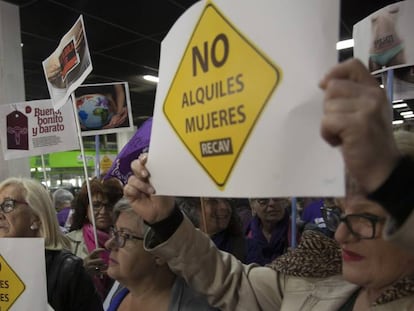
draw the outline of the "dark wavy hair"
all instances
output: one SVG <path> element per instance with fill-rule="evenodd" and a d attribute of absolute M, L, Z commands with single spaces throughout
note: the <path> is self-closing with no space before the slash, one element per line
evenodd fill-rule
<path fill-rule="evenodd" d="M 112 178 L 104 180 L 100 180 L 95 178 L 89 182 L 92 196 L 100 194 L 102 196 L 108 199 L 108 202 L 111 207 L 113 207 L 117 201 L 121 199 L 123 195 L 123 188 L 121 184 L 117 178 Z M 73 202 L 74 214 L 73 213 L 72 223 L 70 231 L 81 229 L 86 222 L 88 222 L 87 217 L 87 211 L 89 203 L 87 188 L 86 182 L 84 182 L 81 188 L 77 194 Z"/>

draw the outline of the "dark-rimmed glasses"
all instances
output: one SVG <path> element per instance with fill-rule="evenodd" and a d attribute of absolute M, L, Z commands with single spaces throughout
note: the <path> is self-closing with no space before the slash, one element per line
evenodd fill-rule
<path fill-rule="evenodd" d="M 15 200 L 10 198 L 6 198 L 0 205 L 0 210 L 4 213 L 9 213 L 16 209 L 17 208 L 16 204 L 23 204 L 28 205 L 28 203 L 23 201 Z"/>
<path fill-rule="evenodd" d="M 326 226 L 330 231 L 335 232 L 341 222 L 344 222 L 350 232 L 355 236 L 360 239 L 372 239 L 376 238 L 376 227 L 377 223 L 381 223 L 385 221 L 385 217 L 381 217 L 369 213 L 353 214 L 344 215 L 339 207 L 321 207 L 322 214 L 325 222 Z"/>
<path fill-rule="evenodd" d="M 113 247 L 118 248 L 122 248 L 124 247 L 127 240 L 144 240 L 144 238 L 130 234 L 121 230 L 116 230 L 115 228 L 111 228 L 110 233 L 110 238 L 112 239 Z"/>

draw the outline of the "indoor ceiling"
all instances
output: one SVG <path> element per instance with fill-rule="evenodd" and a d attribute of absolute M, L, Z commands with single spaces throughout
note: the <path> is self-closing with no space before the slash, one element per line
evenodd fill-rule
<path fill-rule="evenodd" d="M 119 81 L 125 81 L 129 83 L 134 122 L 137 126 L 143 118 L 152 115 L 155 96 L 156 84 L 142 80 L 142 75 L 147 74 L 158 75 L 158 70 L 160 51 L 160 43 L 174 23 L 184 11 L 197 1 L 191 0 L 120 0 L 116 1 L 80 0 L 5 0 L 20 7 L 21 37 L 23 45 L 23 59 L 26 100 L 50 98 L 47 88 L 41 64 L 57 47 L 61 38 L 72 26 L 80 15 L 83 15 L 88 42 L 93 66 L 93 70 L 87 79 L 85 83 L 101 83 Z M 339 40 L 352 38 L 352 28 L 355 23 L 370 14 L 386 5 L 398 1 L 370 1 L 342 0 L 341 5 L 341 15 Z M 339 52 L 339 60 L 352 57 L 352 48 Z"/>

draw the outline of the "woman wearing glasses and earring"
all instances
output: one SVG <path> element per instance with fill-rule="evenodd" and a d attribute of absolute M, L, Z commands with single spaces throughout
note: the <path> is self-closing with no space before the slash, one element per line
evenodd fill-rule
<path fill-rule="evenodd" d="M 95 285 L 103 300 L 111 287 L 113 282 L 106 274 L 106 267 L 108 263 L 108 253 L 103 246 L 109 237 L 109 230 L 113 224 L 112 215 L 112 210 L 113 206 L 122 196 L 122 184 L 115 178 L 102 181 L 97 179 L 92 179 L 89 184 L 91 189 L 93 214 L 90 209 L 86 181 L 77 195 L 74 201 L 74 212 L 70 231 L 67 235 L 71 242 L 73 253 L 83 259 L 85 268 L 93 278 Z M 93 219 L 95 222 L 98 245 L 95 244 L 94 230 L 92 225 Z"/>
<path fill-rule="evenodd" d="M 106 247 L 110 250 L 109 263 L 107 270 L 108 275 L 122 284 L 123 288 L 114 295 L 107 311 L 126 310 L 188 311 L 209 311 L 218 310 L 209 306 L 205 298 L 188 288 L 183 279 L 177 277 L 170 269 L 164 260 L 145 251 L 143 245 L 145 226 L 143 220 L 131 209 L 128 199 L 121 199 L 114 207 L 115 224 L 111 231 L 110 239 L 106 243 Z"/>
<path fill-rule="evenodd" d="M 8 178 L 0 184 L 0 237 L 43 237 L 45 242 L 45 250 L 48 304 L 56 311 L 77 311 L 102 310 L 102 304 L 99 296 L 90 277 L 84 269 L 82 261 L 70 252 L 70 243 L 60 230 L 50 196 L 46 189 L 36 181 L 24 178 Z"/>

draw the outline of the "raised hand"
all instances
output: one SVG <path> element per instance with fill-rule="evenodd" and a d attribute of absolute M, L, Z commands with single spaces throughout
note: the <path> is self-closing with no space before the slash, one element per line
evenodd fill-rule
<path fill-rule="evenodd" d="M 145 166 L 147 159 L 147 154 L 142 154 L 139 158 L 131 163 L 131 168 L 134 174 L 128 179 L 128 183 L 124 186 L 124 194 L 130 201 L 133 209 L 138 214 L 147 222 L 151 224 L 162 220 L 168 217 L 174 209 L 174 197 L 164 196 L 159 196 L 155 195 L 155 190 L 149 182 L 150 174 Z"/>
<path fill-rule="evenodd" d="M 392 112 L 385 91 L 381 88 L 376 80 L 359 60 L 351 59 L 336 66 L 320 81 L 320 87 L 325 90 L 324 113 L 321 125 L 321 135 L 330 144 L 334 146 L 340 146 L 347 169 L 352 177 L 356 179 L 360 185 L 365 191 L 370 192 L 378 188 L 390 174 L 397 162 L 400 155 L 395 143 L 392 130 Z"/>

